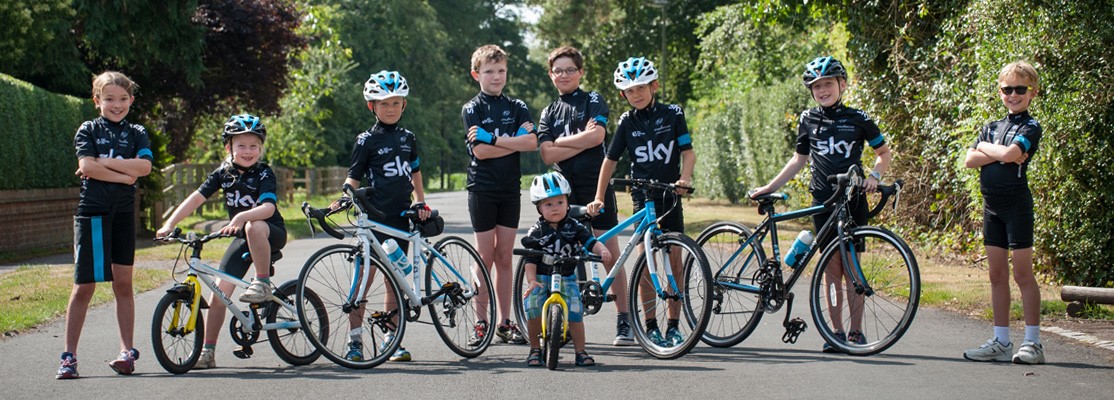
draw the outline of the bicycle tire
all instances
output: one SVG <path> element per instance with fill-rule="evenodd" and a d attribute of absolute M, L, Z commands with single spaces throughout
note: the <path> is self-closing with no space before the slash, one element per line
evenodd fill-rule
<path fill-rule="evenodd" d="M 675 305 L 678 310 L 678 329 L 681 335 L 680 343 L 655 342 L 651 338 L 646 325 L 650 319 L 660 322 L 668 321 L 668 304 L 676 304 L 676 300 L 661 300 L 653 289 L 647 270 L 646 251 L 639 255 L 631 274 L 629 290 L 629 301 L 631 317 L 631 325 L 637 342 L 646 352 L 659 359 L 674 359 L 685 355 L 701 340 L 711 312 L 711 275 L 707 260 L 703 252 L 694 240 L 680 233 L 666 233 L 654 239 L 661 250 L 653 251 L 656 263 L 660 267 L 673 251 L 680 251 L 679 258 L 682 264 L 674 269 L 681 271 L 682 277 L 675 279 L 682 294 L 680 304 Z M 664 279 L 666 275 L 663 273 L 658 276 L 664 290 L 669 290 L 668 282 Z M 660 334 L 668 335 L 668 327 L 659 324 Z M 658 308 L 659 301 L 667 306 Z"/>
<path fill-rule="evenodd" d="M 199 357 L 202 349 L 204 328 L 203 314 L 199 313 L 196 317 L 196 325 L 192 333 L 184 333 L 180 330 L 189 321 L 191 310 L 192 290 L 188 292 L 167 292 L 160 300 L 155 309 L 151 327 L 152 341 L 155 356 L 160 365 L 167 371 L 173 374 L 183 374 L 192 369 Z M 173 330 L 168 329 L 176 316 L 180 327 Z"/>
<path fill-rule="evenodd" d="M 296 293 L 296 304 L 302 331 L 321 354 L 338 365 L 352 369 L 368 369 L 380 365 L 398 350 L 406 328 L 405 308 L 399 306 L 404 302 L 398 283 L 382 262 L 374 257 L 368 261 L 373 269 L 373 275 L 366 292 L 366 301 L 360 309 L 353 310 L 346 305 L 357 281 L 356 262 L 363 255 L 357 246 L 345 244 L 334 244 L 318 250 L 306 261 L 299 275 Z M 356 311 L 362 311 L 358 329 L 363 357 L 356 359 L 348 359 L 352 331 L 350 318 Z M 322 309 L 308 309 L 305 305 L 314 303 L 307 298 L 312 294 L 318 296 Z M 393 294 L 395 301 L 388 303 L 387 294 Z M 318 315 L 327 315 L 327 320 L 320 320 Z M 376 315 L 384 315 L 393 317 L 371 318 Z M 387 341 L 387 336 L 393 336 L 394 340 Z"/>
<path fill-rule="evenodd" d="M 548 325 L 547 338 L 545 338 L 545 343 L 546 365 L 549 370 L 556 370 L 558 363 L 560 350 L 565 342 L 565 333 L 563 328 L 564 322 L 564 310 L 560 303 L 549 304 L 547 311 L 547 321 Z"/>
<path fill-rule="evenodd" d="M 703 231 L 696 240 L 708 259 L 713 278 L 713 296 L 712 311 L 702 341 L 710 346 L 722 348 L 735 346 L 745 340 L 755 330 L 765 313 L 765 307 L 761 293 L 753 293 L 723 285 L 730 284 L 758 286 L 757 277 L 766 258 L 762 247 L 756 242 L 751 242 L 746 249 L 741 249 L 741 244 L 754 234 L 744 225 L 733 222 L 719 222 L 710 226 Z"/>
<path fill-rule="evenodd" d="M 294 302 L 297 298 L 297 280 L 291 280 L 281 285 L 277 290 L 279 296 L 272 302 L 268 304 L 265 320 L 268 325 L 278 322 L 299 322 L 299 327 L 287 329 L 272 329 L 267 331 L 268 341 L 278 357 L 289 364 L 297 366 L 311 364 L 319 358 L 321 353 L 306 336 L 302 333 L 296 307 Z M 325 312 L 325 308 L 319 297 L 308 288 L 302 297 L 317 314 L 317 320 L 327 322 L 318 326 L 323 329 L 327 324 L 328 316 Z M 284 302 L 294 308 L 288 309 L 283 307 L 279 302 Z M 318 336 L 325 336 L 319 331 Z"/>
<path fill-rule="evenodd" d="M 885 228 L 866 226 L 851 229 L 848 235 L 854 243 L 861 243 L 855 250 L 854 254 L 873 293 L 863 297 L 862 305 L 857 305 L 850 299 L 842 302 L 849 307 L 839 307 L 839 315 L 832 319 L 831 314 L 833 307 L 829 303 L 840 304 L 839 290 L 834 290 L 825 283 L 826 269 L 833 257 L 839 257 L 838 240 L 833 240 L 826 248 L 817 266 L 810 289 L 810 305 L 816 327 L 823 339 L 840 352 L 860 356 L 877 354 L 893 346 L 904 334 L 912 323 L 919 305 L 920 287 L 919 269 L 914 253 L 900 237 Z M 836 332 L 849 332 L 852 327 L 851 309 L 862 310 L 863 315 L 860 330 L 865 336 L 863 344 L 837 339 Z"/>
<path fill-rule="evenodd" d="M 472 290 L 474 295 L 462 304 L 454 304 L 446 297 L 432 300 L 429 304 L 429 309 L 434 326 L 444 342 L 454 353 L 467 358 L 474 358 L 484 353 L 491 343 L 496 328 L 495 317 L 495 298 L 490 277 L 477 251 L 464 239 L 454 236 L 449 236 L 436 243 L 434 247 L 449 263 L 435 257 L 425 264 L 425 296 L 429 296 L 444 285 L 451 282 L 456 282 L 465 290 Z M 486 312 L 481 315 L 479 306 L 486 305 Z M 473 336 L 478 333 L 480 341 L 473 341 Z M 479 321 L 487 321 L 487 325 L 479 324 Z M 486 330 L 482 332 L 476 332 L 481 327 Z"/>
<path fill-rule="evenodd" d="M 528 317 L 526 313 L 524 303 L 526 295 L 525 289 L 528 284 L 525 278 L 525 269 L 526 265 L 525 258 L 520 256 L 514 270 L 514 274 L 512 290 L 512 306 L 514 317 L 518 326 L 524 338 L 530 338 L 531 335 L 538 336 L 539 332 L 529 333 Z"/>

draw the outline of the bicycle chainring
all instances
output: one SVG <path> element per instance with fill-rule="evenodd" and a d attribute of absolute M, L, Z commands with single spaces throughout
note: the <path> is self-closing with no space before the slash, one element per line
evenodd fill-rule
<path fill-rule="evenodd" d="M 252 330 L 251 327 L 244 327 L 238 318 L 233 317 L 230 321 L 229 326 L 230 335 L 231 335 L 235 343 L 241 346 L 250 346 L 254 344 L 258 341 L 260 334 L 259 330 Z M 260 324 L 258 316 L 254 312 L 243 311 L 242 314 L 253 320 L 255 324 Z"/>

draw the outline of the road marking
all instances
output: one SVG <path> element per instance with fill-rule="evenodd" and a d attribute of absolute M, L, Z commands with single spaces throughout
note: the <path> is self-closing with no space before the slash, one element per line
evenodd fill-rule
<path fill-rule="evenodd" d="M 1083 333 L 1052 326 L 1053 327 L 1042 327 L 1039 329 L 1042 331 L 1048 332 L 1096 346 L 1107 350 L 1114 351 L 1114 341 L 1104 340 L 1098 338 L 1094 336 Z"/>

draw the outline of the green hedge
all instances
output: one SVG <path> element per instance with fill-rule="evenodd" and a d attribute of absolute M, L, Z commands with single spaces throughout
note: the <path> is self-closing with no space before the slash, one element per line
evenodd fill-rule
<path fill-rule="evenodd" d="M 73 139 L 77 129 L 82 122 L 96 117 L 96 110 L 90 100 L 55 94 L 4 74 L 0 75 L 0 114 L 9 120 L 0 126 L 0 168 L 0 190 L 19 189 L 72 187 L 80 184 L 75 176 L 76 162 Z"/>

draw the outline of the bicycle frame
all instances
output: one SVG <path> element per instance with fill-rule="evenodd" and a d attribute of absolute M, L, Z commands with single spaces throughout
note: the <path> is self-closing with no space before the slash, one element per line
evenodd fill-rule
<path fill-rule="evenodd" d="M 195 326 L 201 299 L 201 285 L 202 281 L 232 313 L 233 317 L 237 319 L 243 327 L 254 327 L 255 322 L 238 307 L 220 289 L 216 279 L 229 282 L 242 289 L 246 289 L 250 284 L 245 281 L 210 266 L 201 261 L 199 255 L 193 255 L 188 262 L 189 270 L 188 275 L 183 284 L 191 288 L 193 295 L 190 305 L 191 309 L 190 318 L 183 330 L 187 334 L 193 332 Z M 262 324 L 259 329 L 252 329 L 252 331 L 262 331 L 280 329 L 300 329 L 300 322 L 296 321 L 280 322 Z M 296 314 L 295 306 L 279 301 L 272 301 L 291 312 Z M 174 314 L 171 327 L 179 327 L 178 313 Z"/>
<path fill-rule="evenodd" d="M 653 236 L 663 234 L 657 224 L 657 217 L 654 202 L 646 201 L 643 208 L 596 238 L 600 242 L 606 242 L 636 223 L 638 224 L 626 245 L 622 250 L 611 271 L 601 283 L 593 270 L 591 279 L 601 284 L 601 293 L 607 293 L 615 278 L 626 261 L 634 253 L 637 246 L 644 243 L 652 243 Z M 665 298 L 663 286 L 658 275 L 658 269 L 654 257 L 647 257 L 648 269 L 655 293 L 661 298 Z M 682 295 L 675 281 L 672 268 L 664 268 L 669 288 L 678 296 Z M 653 251 L 661 250 L 654 247 Z M 590 252 L 591 249 L 584 249 Z"/>

